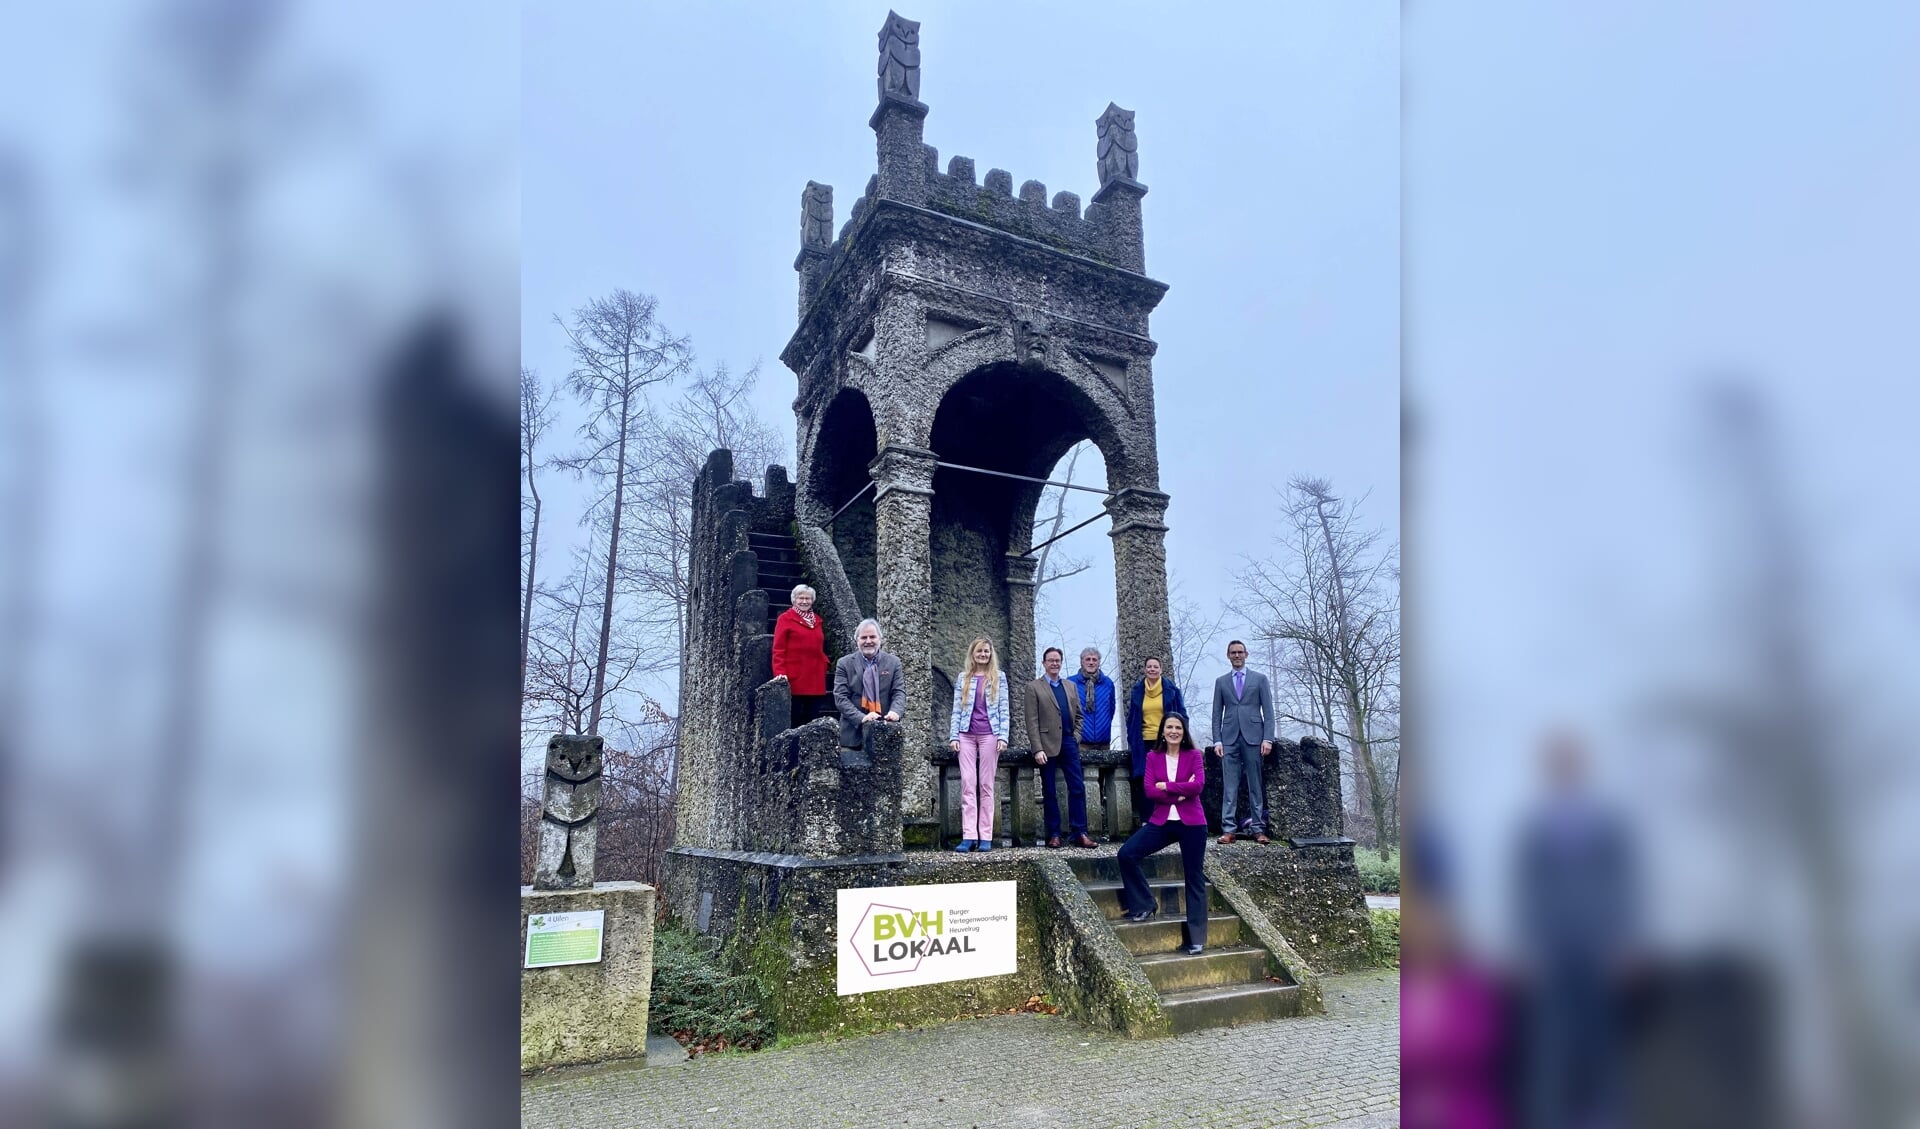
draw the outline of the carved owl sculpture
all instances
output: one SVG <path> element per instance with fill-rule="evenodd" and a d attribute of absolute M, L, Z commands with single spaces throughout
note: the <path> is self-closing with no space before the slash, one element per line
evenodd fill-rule
<path fill-rule="evenodd" d="M 1097 158 L 1100 184 L 1104 185 L 1117 177 L 1136 181 L 1138 172 L 1137 139 L 1134 129 L 1135 112 L 1124 110 L 1111 102 L 1097 122 L 1098 136 Z"/>
<path fill-rule="evenodd" d="M 831 245 L 834 239 L 833 222 L 833 191 L 831 186 L 809 181 L 803 193 L 802 246 L 813 248 L 823 248 Z"/>
<path fill-rule="evenodd" d="M 917 101 L 920 82 L 919 22 L 906 20 L 890 10 L 879 34 L 878 87 L 880 98 L 885 99 L 890 95 Z"/>
<path fill-rule="evenodd" d="M 571 889 L 593 886 L 597 828 L 596 819 L 601 800 L 604 739 L 598 736 L 556 735 L 550 739 L 547 752 L 538 852 L 535 866 L 534 885 L 536 889 Z"/>

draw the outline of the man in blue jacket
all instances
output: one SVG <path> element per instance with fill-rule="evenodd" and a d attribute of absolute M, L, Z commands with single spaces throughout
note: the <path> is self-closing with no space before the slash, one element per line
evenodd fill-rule
<path fill-rule="evenodd" d="M 1082 753 L 1089 750 L 1104 751 L 1111 747 L 1117 692 L 1116 684 L 1100 669 L 1102 656 L 1096 648 L 1088 647 L 1080 653 L 1081 669 L 1067 680 L 1076 694 L 1082 713 L 1082 727 L 1077 740 Z"/>
<path fill-rule="evenodd" d="M 1162 678 L 1162 663 L 1158 657 L 1149 657 L 1145 663 L 1143 680 L 1135 683 L 1130 692 L 1129 706 L 1126 717 L 1128 744 L 1132 759 L 1131 796 L 1136 825 L 1144 823 L 1149 813 L 1144 793 L 1145 755 L 1148 746 L 1158 735 L 1160 721 L 1170 712 L 1189 716 L 1178 685 Z"/>

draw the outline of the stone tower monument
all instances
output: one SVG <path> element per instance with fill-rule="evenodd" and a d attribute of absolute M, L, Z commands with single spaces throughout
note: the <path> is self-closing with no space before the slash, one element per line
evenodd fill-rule
<path fill-rule="evenodd" d="M 1036 670 L 1033 518 L 1045 476 L 1072 445 L 1091 438 L 1104 456 L 1118 596 L 1122 686 L 1140 677 L 1145 657 L 1167 654 L 1170 636 L 1164 545 L 1168 496 L 1159 490 L 1149 316 L 1167 288 L 1145 274 L 1135 115 L 1110 103 L 1094 125 L 1099 186 L 1083 212 L 1079 196 L 1028 180 L 1016 192 L 1011 174 L 993 168 L 979 181 L 972 158 L 953 156 L 942 172 L 935 148 L 924 143 L 918 24 L 890 13 L 879 34 L 877 106 L 868 122 L 876 135 L 878 168 L 835 236 L 833 189 L 811 182 L 802 191 L 798 327 L 780 357 L 798 376 L 798 463 L 793 506 L 801 569 L 820 594 L 837 646 L 850 644 L 853 625 L 865 615 L 878 619 L 907 672 L 910 706 L 903 723 L 902 816 L 911 821 L 931 814 L 934 776 L 923 755 L 946 720 L 953 668 L 971 637 L 993 638 L 1015 685 Z M 1072 657 L 1084 640 L 1046 640 L 1064 646 Z"/>

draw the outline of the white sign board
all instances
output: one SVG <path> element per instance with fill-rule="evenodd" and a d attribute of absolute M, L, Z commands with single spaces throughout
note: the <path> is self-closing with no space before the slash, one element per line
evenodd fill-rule
<path fill-rule="evenodd" d="M 836 992 L 841 995 L 1016 973 L 1017 969 L 1017 882 L 1001 881 L 837 890 Z"/>
<path fill-rule="evenodd" d="M 536 968 L 599 962 L 602 958 L 604 910 L 559 913 L 534 913 L 528 919 L 525 968 Z"/>

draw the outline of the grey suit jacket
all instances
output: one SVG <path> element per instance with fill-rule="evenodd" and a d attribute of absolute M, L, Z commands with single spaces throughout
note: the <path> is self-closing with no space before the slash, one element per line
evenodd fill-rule
<path fill-rule="evenodd" d="M 840 720 L 840 742 L 843 747 L 858 747 L 862 745 L 861 727 L 867 712 L 861 708 L 865 660 L 856 652 L 840 659 L 836 664 L 833 685 L 833 698 Z M 879 711 L 883 715 L 889 712 L 904 717 L 907 704 L 901 660 L 884 650 L 877 655 L 880 700 L 887 707 Z"/>
<path fill-rule="evenodd" d="M 1220 676 L 1215 683 L 1212 713 L 1212 730 L 1214 743 L 1223 745 L 1252 744 L 1273 740 L 1275 729 L 1274 706 L 1268 681 L 1265 675 L 1246 669 L 1243 694 L 1236 700 L 1232 672 Z"/>

